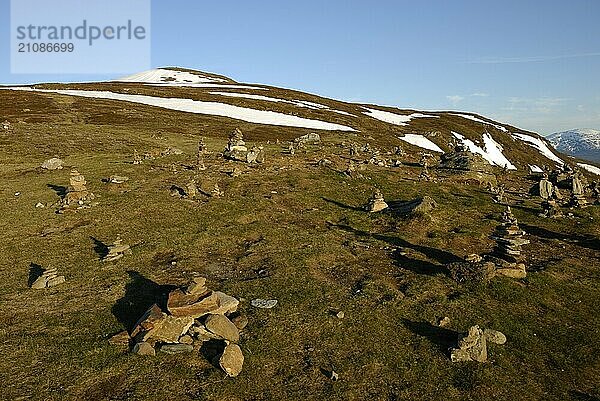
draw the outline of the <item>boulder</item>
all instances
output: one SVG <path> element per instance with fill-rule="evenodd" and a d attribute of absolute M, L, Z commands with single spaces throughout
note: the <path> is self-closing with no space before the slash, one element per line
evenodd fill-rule
<path fill-rule="evenodd" d="M 190 328 L 194 323 L 194 318 L 190 316 L 184 317 L 177 317 L 168 315 L 156 324 L 154 328 L 142 335 L 141 341 L 171 343 L 178 343 L 180 337 L 187 333 Z"/>
<path fill-rule="evenodd" d="M 223 339 L 236 343 L 239 341 L 239 332 L 237 327 L 228 318 L 223 315 L 209 315 L 205 322 L 205 326 L 207 330 Z"/>
<path fill-rule="evenodd" d="M 243 367 L 244 357 L 240 347 L 235 344 L 227 344 L 221 357 L 219 361 L 220 367 L 225 371 L 228 376 L 233 377 L 237 377 L 241 372 Z"/>
<path fill-rule="evenodd" d="M 41 166 L 41 168 L 48 170 L 59 170 L 63 168 L 64 163 L 61 159 L 57 158 L 52 158 L 50 159 L 45 161 Z"/>

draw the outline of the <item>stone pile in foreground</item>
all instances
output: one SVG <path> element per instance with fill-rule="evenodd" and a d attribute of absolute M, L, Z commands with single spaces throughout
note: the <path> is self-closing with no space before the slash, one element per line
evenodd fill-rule
<path fill-rule="evenodd" d="M 138 321 L 130 333 L 124 332 L 118 334 L 111 339 L 112 344 L 127 344 L 131 346 L 134 353 L 141 355 L 155 355 L 157 351 L 174 354 L 195 352 L 207 342 L 218 343 L 223 346 L 223 350 L 212 363 L 221 367 L 228 376 L 235 377 L 241 373 L 244 360 L 244 356 L 238 344 L 240 340 L 240 331 L 248 324 L 245 316 L 236 313 L 239 303 L 237 299 L 222 292 L 210 290 L 206 285 L 206 279 L 198 276 L 187 287 L 175 289 L 169 293 L 165 311 L 156 304 L 152 305 Z"/>

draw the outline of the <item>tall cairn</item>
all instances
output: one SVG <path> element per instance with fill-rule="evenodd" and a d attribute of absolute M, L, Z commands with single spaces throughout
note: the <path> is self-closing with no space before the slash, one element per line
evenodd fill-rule
<path fill-rule="evenodd" d="M 497 228 L 495 233 L 492 237 L 496 242 L 496 246 L 493 254 L 496 265 L 496 273 L 515 278 L 522 278 L 526 277 L 526 269 L 523 260 L 521 247 L 531 242 L 523 237 L 526 233 L 520 229 L 518 223 L 509 206 L 502 215 L 502 222 Z"/>
<path fill-rule="evenodd" d="M 196 157 L 196 170 L 198 171 L 202 171 L 206 170 L 206 167 L 204 163 L 204 155 L 206 151 L 206 146 L 203 138 L 200 138 L 198 145 Z"/>

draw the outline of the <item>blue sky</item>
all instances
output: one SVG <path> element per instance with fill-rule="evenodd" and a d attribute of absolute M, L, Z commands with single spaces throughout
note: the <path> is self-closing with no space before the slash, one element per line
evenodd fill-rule
<path fill-rule="evenodd" d="M 266 0 L 257 1 L 155 0 L 152 4 L 152 67 L 175 65 L 223 74 L 243 82 L 255 82 L 298 89 L 339 99 L 429 110 L 467 110 L 544 134 L 571 128 L 600 128 L 600 0 L 540 0 L 536 1 L 444 0 L 421 2 L 398 0 L 363 1 L 351 0 L 305 0 L 301 2 Z M 10 75 L 9 44 L 9 0 L 0 0 L 0 83 L 97 80 L 113 77 L 106 75 Z"/>

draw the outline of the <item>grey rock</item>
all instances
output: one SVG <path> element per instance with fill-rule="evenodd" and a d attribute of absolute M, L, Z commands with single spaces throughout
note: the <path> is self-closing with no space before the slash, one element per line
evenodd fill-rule
<path fill-rule="evenodd" d="M 181 344 L 168 344 L 161 346 L 160 351 L 169 354 L 173 354 L 188 353 L 193 352 L 194 348 L 193 345 L 189 344 L 185 344 L 179 343 Z"/>

